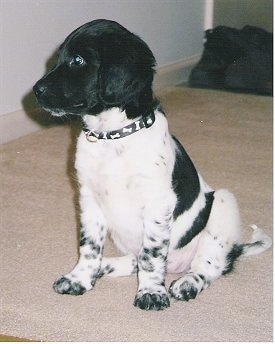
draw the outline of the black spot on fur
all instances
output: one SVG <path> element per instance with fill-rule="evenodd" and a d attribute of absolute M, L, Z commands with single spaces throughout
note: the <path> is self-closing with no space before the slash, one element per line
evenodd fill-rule
<path fill-rule="evenodd" d="M 149 237 L 148 239 L 153 242 L 155 242 L 157 240 L 153 237 Z"/>
<path fill-rule="evenodd" d="M 81 232 L 80 241 L 80 246 L 83 246 L 87 244 L 88 238 L 85 237 L 83 232 L 82 234 Z"/>
<path fill-rule="evenodd" d="M 153 272 L 154 270 L 154 266 L 152 262 L 150 260 L 150 256 L 146 254 L 141 254 L 139 258 L 139 264 L 142 268 L 144 270 L 149 272 Z"/>
<path fill-rule="evenodd" d="M 232 271 L 234 266 L 234 263 L 239 256 L 243 253 L 243 247 L 242 245 L 234 244 L 231 250 L 228 254 L 226 258 L 226 266 L 222 273 L 224 275 Z"/>
<path fill-rule="evenodd" d="M 91 254 L 85 254 L 84 257 L 85 259 L 89 260 L 93 258 L 93 255 Z"/>
<path fill-rule="evenodd" d="M 199 278 L 198 277 L 194 275 L 193 277 L 196 282 L 199 283 Z"/>
<path fill-rule="evenodd" d="M 165 246 L 169 245 L 170 240 L 166 239 L 165 238 L 162 242 L 163 246 Z"/>
<path fill-rule="evenodd" d="M 151 257 L 156 258 L 161 257 L 163 256 L 161 250 L 164 248 L 160 246 L 154 246 L 156 247 L 148 248 L 144 248 L 143 253 L 144 251 L 144 255 L 148 256 L 149 259 Z"/>
<path fill-rule="evenodd" d="M 91 278 L 90 284 L 93 288 L 95 286 L 97 275 L 92 275 Z"/>
<path fill-rule="evenodd" d="M 205 284 L 206 282 L 206 280 L 204 275 L 200 274 L 198 274 L 198 275 Z"/>
<path fill-rule="evenodd" d="M 97 278 L 101 278 L 104 275 L 112 273 L 114 271 L 115 271 L 114 267 L 112 267 L 112 266 L 108 264 L 109 265 L 106 265 L 104 269 L 101 269 L 98 273 Z"/>
<path fill-rule="evenodd" d="M 101 246 L 95 243 L 94 241 L 87 237 L 82 237 L 84 236 L 80 237 L 80 246 L 89 245 L 91 250 L 91 252 L 90 254 L 86 254 L 86 259 L 96 258 L 101 251 Z"/>
<path fill-rule="evenodd" d="M 197 235 L 204 229 L 208 221 L 211 210 L 214 197 L 214 192 L 210 192 L 206 194 L 205 193 L 206 202 L 205 207 L 201 210 L 196 218 L 193 223 L 191 227 L 187 232 L 179 241 L 176 247 L 176 250 L 185 246 Z"/>

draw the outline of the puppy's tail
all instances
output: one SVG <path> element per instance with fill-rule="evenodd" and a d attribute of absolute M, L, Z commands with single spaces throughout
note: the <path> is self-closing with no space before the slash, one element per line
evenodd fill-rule
<path fill-rule="evenodd" d="M 247 256 L 259 254 L 263 252 L 269 248 L 272 244 L 272 239 L 261 229 L 254 224 L 253 223 L 250 227 L 253 229 L 253 233 L 251 239 L 248 243 L 242 244 L 240 245 L 241 249 L 241 255 L 243 256 Z"/>

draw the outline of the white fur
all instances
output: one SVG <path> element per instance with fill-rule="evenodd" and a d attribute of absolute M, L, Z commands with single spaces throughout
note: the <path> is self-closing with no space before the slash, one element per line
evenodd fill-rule
<path fill-rule="evenodd" d="M 175 196 L 171 188 L 171 178 L 174 162 L 174 144 L 169 136 L 165 146 L 162 142 L 168 129 L 166 121 L 162 113 L 156 113 L 156 120 L 153 126 L 122 139 L 118 140 L 104 140 L 94 143 L 88 142 L 83 132 L 79 137 L 75 165 L 78 172 L 79 181 L 81 185 L 88 185 L 93 191 L 93 196 L 100 203 L 106 219 L 108 228 L 118 248 L 125 254 L 133 253 L 137 255 L 142 245 L 144 230 L 144 216 L 157 217 L 159 212 L 166 211 L 167 207 L 173 208 L 176 201 Z M 105 112 L 98 117 L 87 117 L 88 126 L 92 123 L 94 131 L 101 131 L 118 129 L 130 123 L 117 108 Z M 88 204 L 83 204 L 82 209 L 90 206 L 90 200 L 87 199 Z M 158 156 L 162 155 L 163 159 Z"/>
<path fill-rule="evenodd" d="M 80 201 L 83 244 L 80 248 L 80 259 L 73 271 L 55 282 L 54 287 L 57 292 L 64 293 L 80 294 L 93 287 L 97 278 L 105 274 L 112 276 L 126 276 L 138 271 L 139 286 L 135 302 L 136 306 L 147 309 L 162 309 L 169 306 L 169 302 L 164 284 L 165 272 L 186 273 L 171 284 L 170 293 L 175 299 L 188 300 L 194 297 L 228 269 L 228 254 L 235 248 L 241 247 L 241 225 L 237 202 L 234 196 L 227 190 L 215 190 L 211 212 L 206 227 L 185 246 L 177 249 L 177 243 L 188 231 L 206 204 L 205 194 L 213 191 L 199 174 L 200 192 L 190 208 L 173 220 L 173 213 L 178 199 L 172 187 L 172 175 L 176 159 L 176 144 L 169 132 L 166 117 L 156 109 L 155 114 L 155 123 L 149 128 L 145 128 L 119 140 L 100 140 L 90 143 L 82 131 L 78 140 L 75 165 L 80 185 Z M 83 116 L 86 127 L 94 131 L 107 131 L 119 129 L 133 122 L 127 118 L 125 113 L 115 107 L 96 116 Z M 250 244 L 243 244 L 245 255 L 261 252 L 270 246 L 270 239 L 257 228 L 254 237 L 258 242 Z M 125 256 L 114 258 L 102 257 L 104 242 L 107 232 L 110 232 L 112 239 Z"/>

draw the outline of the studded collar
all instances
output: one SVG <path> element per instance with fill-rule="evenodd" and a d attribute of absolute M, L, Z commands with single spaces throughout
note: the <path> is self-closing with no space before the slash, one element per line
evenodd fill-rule
<path fill-rule="evenodd" d="M 88 129 L 84 127 L 83 128 L 84 134 L 85 132 L 86 137 L 89 142 L 96 142 L 99 140 L 110 140 L 119 139 L 130 135 L 144 128 L 148 128 L 152 126 L 155 121 L 155 117 L 154 112 L 151 112 L 150 114 L 146 116 L 142 116 L 132 123 L 118 130 L 106 131 L 99 132 Z"/>

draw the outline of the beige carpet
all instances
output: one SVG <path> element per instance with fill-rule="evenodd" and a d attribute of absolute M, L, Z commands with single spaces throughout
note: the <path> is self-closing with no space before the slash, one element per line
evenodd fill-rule
<path fill-rule="evenodd" d="M 59 275 L 70 271 L 77 259 L 77 218 L 74 205 L 76 198 L 74 175 L 72 168 L 73 154 L 72 139 L 75 135 L 74 123 L 52 127 L 3 145 L 1 155 L 1 289 L 1 306 L 0 333 L 25 338 L 47 341 L 266 341 L 272 341 L 272 249 L 258 256 L 240 259 L 233 273 L 220 279 L 196 299 L 187 303 L 172 301 L 170 309 L 160 312 L 146 312 L 132 307 L 137 285 L 136 277 L 116 278 L 106 277 L 98 281 L 95 290 L 78 297 L 57 295 L 52 289 L 52 283 Z M 169 89 L 160 96 L 167 111 L 171 130 L 183 143 L 206 180 L 215 188 L 226 187 L 236 193 L 243 217 L 244 237 L 249 239 L 250 233 L 249 224 L 255 223 L 272 235 L 272 98 L 215 91 L 183 88 Z M 113 249 L 110 243 L 105 251 L 110 253 Z M 176 276 L 167 277 L 167 284 Z"/>

